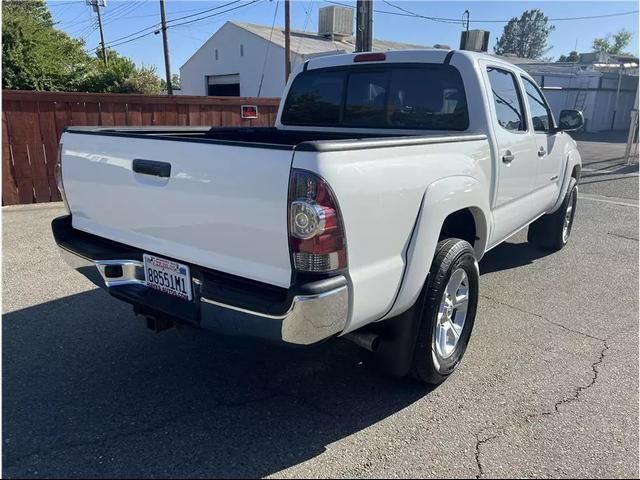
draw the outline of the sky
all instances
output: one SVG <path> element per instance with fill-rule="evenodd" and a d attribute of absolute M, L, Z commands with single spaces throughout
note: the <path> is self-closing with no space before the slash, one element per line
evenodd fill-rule
<path fill-rule="evenodd" d="M 590 51 L 593 39 L 625 29 L 633 33 L 633 38 L 628 50 L 638 56 L 638 13 L 600 18 L 572 20 L 559 20 L 563 18 L 610 15 L 638 10 L 638 1 L 455 1 L 431 1 L 375 0 L 374 38 L 424 45 L 445 44 L 457 49 L 463 25 L 452 20 L 461 19 L 466 8 L 470 11 L 471 28 L 490 30 L 490 52 L 507 21 L 527 9 L 540 8 L 557 28 L 551 33 L 548 44 L 551 48 L 547 55 L 556 58 L 574 49 L 582 53 Z M 166 0 L 166 13 L 170 26 L 172 18 L 176 26 L 168 29 L 172 73 L 179 73 L 180 66 L 214 33 L 228 20 L 271 26 L 277 7 L 276 26 L 284 26 L 284 11 L 283 0 Z M 121 54 L 132 58 L 137 64 L 154 65 L 159 75 L 164 78 L 162 35 L 153 33 L 160 20 L 159 0 L 107 0 L 106 7 L 101 9 L 105 42 Z M 82 0 L 47 0 L 58 27 L 76 38 L 83 38 L 89 51 L 99 46 L 100 39 L 93 10 Z M 325 1 L 291 0 L 291 24 L 294 29 L 310 32 L 317 31 L 318 8 L 331 5 Z M 439 21 L 412 16 L 393 15 L 384 12 L 403 14 L 402 9 L 424 16 L 451 20 Z M 198 19 L 206 15 L 215 15 L 203 20 L 183 25 L 179 23 Z M 355 0 L 336 0 L 355 7 Z"/>

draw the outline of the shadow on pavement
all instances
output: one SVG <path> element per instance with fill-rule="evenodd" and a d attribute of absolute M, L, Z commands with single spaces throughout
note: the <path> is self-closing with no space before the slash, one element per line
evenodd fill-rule
<path fill-rule="evenodd" d="M 516 243 L 504 242 L 485 254 L 479 264 L 481 275 L 528 265 L 539 259 L 551 254 L 552 252 L 538 248 L 526 242 L 522 243 Z"/>
<path fill-rule="evenodd" d="M 120 476 L 127 477 L 259 477 L 272 474 L 321 454 L 328 445 L 380 421 L 424 397 L 430 390 L 410 382 L 381 377 L 361 365 L 356 347 L 345 341 L 332 341 L 307 349 L 286 349 L 242 339 L 218 337 L 187 329 L 156 335 L 144 329 L 142 321 L 134 317 L 129 307 L 111 298 L 105 291 L 93 290 L 3 315 L 3 475 L 14 477 Z"/>
<path fill-rule="evenodd" d="M 190 329 L 173 330 L 157 335 L 146 330 L 141 319 L 134 317 L 129 306 L 96 289 L 6 314 L 3 319 L 3 476 L 92 477 L 260 477 L 275 473 L 322 454 L 328 445 L 382 420 L 421 399 L 432 390 L 408 381 L 388 378 L 363 367 L 356 347 L 341 339 L 302 349 L 283 348 L 244 339 L 216 336 Z M 547 253 L 526 244 L 505 243 L 487 254 L 480 264 L 482 274 L 529 264 Z"/>

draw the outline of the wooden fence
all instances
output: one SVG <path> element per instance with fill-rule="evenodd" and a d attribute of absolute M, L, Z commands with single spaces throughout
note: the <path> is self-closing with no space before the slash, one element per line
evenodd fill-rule
<path fill-rule="evenodd" d="M 127 126 L 180 125 L 207 126 L 270 126 L 274 124 L 279 102 L 277 98 L 162 96 L 19 91 L 3 90 L 2 111 L 2 204 L 6 205 L 56 201 L 61 199 L 54 179 L 59 140 L 64 128 L 71 125 Z M 241 119 L 241 104 L 258 105 L 258 119 Z"/>

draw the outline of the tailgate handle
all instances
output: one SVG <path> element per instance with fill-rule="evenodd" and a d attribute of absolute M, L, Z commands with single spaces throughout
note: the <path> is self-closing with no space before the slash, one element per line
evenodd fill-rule
<path fill-rule="evenodd" d="M 166 178 L 170 177 L 171 169 L 171 164 L 166 162 L 148 160 L 140 159 L 134 159 L 133 162 L 132 168 L 134 172 L 147 175 L 151 175 Z"/>

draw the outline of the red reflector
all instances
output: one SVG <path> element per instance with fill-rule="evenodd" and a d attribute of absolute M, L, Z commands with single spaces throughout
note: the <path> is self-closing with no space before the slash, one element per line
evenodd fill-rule
<path fill-rule="evenodd" d="M 385 53 L 365 53 L 363 54 L 359 54 L 355 56 L 353 61 L 356 63 L 361 62 L 379 61 L 383 61 L 387 59 Z"/>

